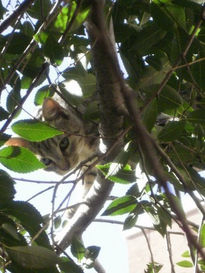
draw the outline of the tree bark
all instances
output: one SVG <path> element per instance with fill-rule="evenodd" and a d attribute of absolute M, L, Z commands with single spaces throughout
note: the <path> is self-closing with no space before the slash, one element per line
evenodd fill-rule
<path fill-rule="evenodd" d="M 104 1 L 100 0 L 97 1 L 91 1 L 92 9 L 90 17 L 86 25 L 90 40 L 94 67 L 96 74 L 97 84 L 97 88 L 100 98 L 101 122 L 101 134 L 104 138 L 108 150 L 112 147 L 112 152 L 105 159 L 102 164 L 113 160 L 122 147 L 123 141 L 122 131 L 124 118 L 122 114 L 126 112 L 124 105 L 124 101 L 121 94 L 119 77 L 121 77 L 121 73 L 117 58 L 116 52 L 114 48 L 114 42 L 110 40 L 110 35 L 105 24 L 104 11 Z M 57 253 L 60 253 L 70 245 L 73 237 L 79 237 L 88 226 L 94 219 L 102 208 L 113 186 L 113 183 L 106 179 L 104 177 L 100 172 L 96 181 L 86 197 L 85 204 L 80 205 L 73 217 L 69 221 L 69 225 L 64 230 L 58 245 Z"/>

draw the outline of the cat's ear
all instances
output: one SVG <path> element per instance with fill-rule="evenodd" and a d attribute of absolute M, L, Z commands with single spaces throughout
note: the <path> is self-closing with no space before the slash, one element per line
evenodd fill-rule
<path fill-rule="evenodd" d="M 61 106 L 54 100 L 50 98 L 47 98 L 46 100 L 45 98 L 42 108 L 43 115 L 46 121 L 50 121 L 56 118 L 61 110 Z"/>
<path fill-rule="evenodd" d="M 31 147 L 31 143 L 28 141 L 22 138 L 16 137 L 12 138 L 10 138 L 5 144 L 5 145 L 10 146 L 17 146 L 24 147 L 30 149 Z"/>

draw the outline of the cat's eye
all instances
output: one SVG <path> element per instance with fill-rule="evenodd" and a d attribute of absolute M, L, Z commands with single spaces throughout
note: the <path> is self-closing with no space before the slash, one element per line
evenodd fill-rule
<path fill-rule="evenodd" d="M 52 162 L 52 160 L 48 158 L 41 158 L 41 162 L 45 165 L 47 166 L 51 164 Z"/>
<path fill-rule="evenodd" d="M 62 151 L 63 151 L 67 148 L 69 144 L 69 140 L 68 137 L 64 137 L 61 141 L 59 145 L 61 150 Z"/>

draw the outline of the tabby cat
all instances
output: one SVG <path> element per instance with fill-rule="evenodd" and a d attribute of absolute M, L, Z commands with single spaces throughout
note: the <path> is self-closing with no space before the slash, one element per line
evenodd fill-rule
<path fill-rule="evenodd" d="M 68 105 L 64 108 L 55 100 L 51 98 L 48 98 L 44 100 L 42 108 L 42 115 L 44 120 L 50 125 L 64 132 L 64 134 L 56 136 L 41 142 L 31 142 L 21 138 L 12 138 L 5 144 L 9 145 L 26 147 L 36 154 L 45 165 L 45 170 L 54 172 L 63 175 L 74 169 L 82 162 L 94 156 L 98 153 L 99 140 L 97 126 L 89 122 L 85 122 L 77 111 Z M 93 168 L 84 174 L 84 195 L 85 196 L 96 178 L 97 172 L 95 168 Z M 90 164 L 89 161 L 86 166 Z"/>

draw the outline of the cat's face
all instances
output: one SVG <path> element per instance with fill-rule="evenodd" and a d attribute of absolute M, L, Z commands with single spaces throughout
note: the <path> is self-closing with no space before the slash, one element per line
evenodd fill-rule
<path fill-rule="evenodd" d="M 57 102 L 52 99 L 45 99 L 42 109 L 43 117 L 47 123 L 51 125 L 64 132 L 64 134 L 46 140 L 41 142 L 30 142 L 26 140 L 20 138 L 16 138 L 10 139 L 7 143 L 7 145 L 23 146 L 28 148 L 38 156 L 41 161 L 45 164 L 45 170 L 49 171 L 53 171 L 59 174 L 65 174 L 70 170 L 76 167 L 80 162 L 80 156 L 85 146 L 84 127 L 82 120 L 79 118 L 70 110 L 62 108 Z"/>
<path fill-rule="evenodd" d="M 65 134 L 52 138 L 38 143 L 30 143 L 28 147 L 30 149 L 38 156 L 45 166 L 45 170 L 49 171 L 53 171 L 59 174 L 64 174 L 78 165 L 80 160 L 79 156 L 82 149 L 83 141 L 80 137 L 73 136 L 69 136 Z"/>

